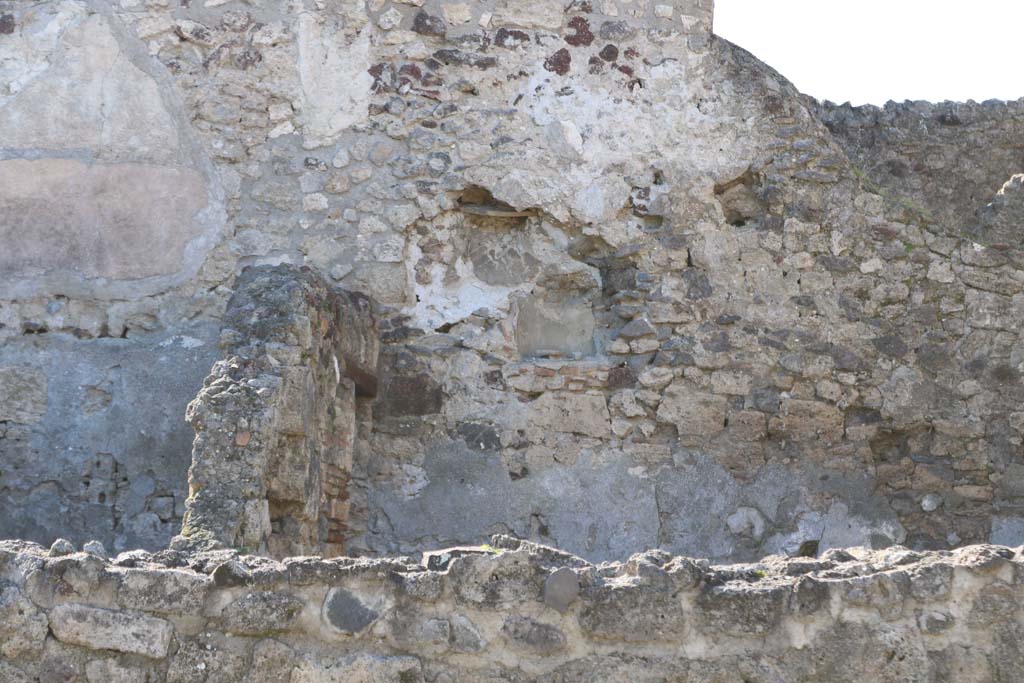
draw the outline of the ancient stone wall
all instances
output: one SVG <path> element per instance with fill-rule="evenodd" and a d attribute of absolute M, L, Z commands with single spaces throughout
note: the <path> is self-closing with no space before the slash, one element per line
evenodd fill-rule
<path fill-rule="evenodd" d="M 72 1 L 39 4 L 0 0 L 0 180 L 0 229 L 9 248 L 0 258 L 0 536 L 96 538 L 115 549 L 163 547 L 183 516 L 191 430 L 182 415 L 217 355 L 215 330 L 246 265 L 304 265 L 377 301 L 383 347 L 379 398 L 360 412 L 350 472 L 347 553 L 387 555 L 510 534 L 559 545 L 597 562 L 653 547 L 718 559 L 745 560 L 859 544 L 943 548 L 994 538 L 1015 545 L 1024 534 L 1021 438 L 1023 272 L 1017 253 L 1020 209 L 1020 105 L 921 105 L 855 110 L 812 102 L 766 65 L 712 34 L 710 1 L 590 0 L 204 2 Z"/>
<path fill-rule="evenodd" d="M 62 542 L 49 551 L 28 543 L 0 542 L 0 678 L 7 683 L 60 680 L 70 683 L 335 683 L 346 680 L 385 683 L 488 681 L 564 683 L 579 681 L 746 681 L 750 683 L 955 681 L 959 683 L 1021 680 L 1024 674 L 1021 590 L 1024 562 L 1019 550 L 982 545 L 949 552 L 916 553 L 905 549 L 830 551 L 815 559 L 769 558 L 755 565 L 715 566 L 653 550 L 620 563 L 594 565 L 557 551 L 499 536 L 489 547 L 447 550 L 428 555 L 422 565 L 406 558 L 372 560 L 295 558 L 282 563 L 225 551 L 196 554 L 130 552 L 111 560 L 73 551 Z"/>
<path fill-rule="evenodd" d="M 189 493 L 181 536 L 175 537 L 172 547 L 236 547 L 280 557 L 315 554 L 330 556 L 342 554 L 349 531 L 349 483 L 358 434 L 357 416 L 368 413 L 368 401 L 376 396 L 379 341 L 371 302 L 363 295 L 336 290 L 309 269 L 264 266 L 248 268 L 239 276 L 225 315 L 221 342 L 226 358 L 216 363 L 197 398 L 189 405 L 187 417 L 196 432 L 189 478 Z"/>

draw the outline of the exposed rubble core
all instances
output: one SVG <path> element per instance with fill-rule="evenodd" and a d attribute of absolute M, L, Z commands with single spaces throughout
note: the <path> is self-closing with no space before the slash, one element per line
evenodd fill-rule
<path fill-rule="evenodd" d="M 657 551 L 638 554 L 624 562 L 596 565 L 557 550 L 497 536 L 488 547 L 450 549 L 426 555 L 422 564 L 408 558 L 366 560 L 298 558 L 278 562 L 225 550 L 195 554 L 133 551 L 111 560 L 85 553 L 62 554 L 30 543 L 0 542 L 0 678 L 7 683 L 59 680 L 93 683 L 176 683 L 210 681 L 293 683 L 467 681 L 567 683 L 571 681 L 745 681 L 755 683 L 893 681 L 1015 681 L 1024 677 L 1020 594 L 1024 563 L 1019 551 L 991 545 L 919 553 L 905 549 L 828 551 L 817 559 L 772 557 L 750 565 L 717 566 Z"/>

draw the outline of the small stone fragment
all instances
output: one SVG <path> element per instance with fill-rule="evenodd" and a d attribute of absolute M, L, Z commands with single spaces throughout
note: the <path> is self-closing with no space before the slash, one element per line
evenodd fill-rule
<path fill-rule="evenodd" d="M 397 27 L 402 22 L 402 15 L 400 11 L 395 8 L 391 8 L 379 16 L 377 20 L 377 23 L 380 28 L 384 30 L 391 30 Z"/>
<path fill-rule="evenodd" d="M 619 333 L 620 338 L 633 339 L 645 337 L 657 334 L 657 329 L 644 317 L 633 320 L 621 329 Z"/>
<path fill-rule="evenodd" d="M 549 574 L 544 583 L 543 597 L 544 603 L 548 606 L 564 614 L 570 605 L 577 599 L 580 589 L 579 577 L 571 568 L 562 567 Z"/>
<path fill-rule="evenodd" d="M 412 30 L 417 33 L 424 35 L 442 38 L 446 35 L 446 28 L 444 19 L 430 15 L 426 12 L 421 10 L 415 16 L 413 21 Z"/>
<path fill-rule="evenodd" d="M 75 547 L 69 540 L 62 538 L 58 538 L 50 545 L 49 554 L 52 556 L 63 556 L 71 554 L 75 552 Z"/>
<path fill-rule="evenodd" d="M 99 541 L 95 540 L 87 541 L 82 547 L 82 550 L 87 553 L 101 557 L 107 557 L 107 553 L 103 544 Z"/>

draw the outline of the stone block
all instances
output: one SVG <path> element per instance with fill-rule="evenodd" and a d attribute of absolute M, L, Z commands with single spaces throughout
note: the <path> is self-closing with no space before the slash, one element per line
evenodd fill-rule
<path fill-rule="evenodd" d="M 558 432 L 573 433 L 600 438 L 608 438 L 611 433 L 611 423 L 610 416 L 604 396 L 597 394 L 578 394 L 558 392 L 547 392 L 529 405 L 529 424 L 532 429 L 549 430 Z"/>
<path fill-rule="evenodd" d="M 837 443 L 842 440 L 844 427 L 844 417 L 837 407 L 826 403 L 806 400 L 784 399 L 782 403 L 781 415 L 771 418 L 769 422 L 769 432 L 800 442 L 821 441 L 828 443 Z"/>
<path fill-rule="evenodd" d="M 55 637 L 63 642 L 95 650 L 109 650 L 159 659 L 167 656 L 174 629 L 170 622 L 162 619 L 126 611 L 115 611 L 76 604 L 61 604 L 54 608 L 50 615 L 50 628 Z"/>
<path fill-rule="evenodd" d="M 198 613 L 202 610 L 207 594 L 212 582 L 209 576 L 178 570 L 153 570 L 125 569 L 120 575 L 118 586 L 118 597 L 121 604 L 128 609 L 150 612 L 171 613 L 182 611 Z"/>
<path fill-rule="evenodd" d="M 785 601 L 789 591 L 785 589 L 758 586 L 730 585 L 720 587 L 709 587 L 702 591 L 698 597 L 697 603 L 701 611 L 701 618 L 707 628 L 738 636 L 762 636 L 767 634 L 781 622 Z"/>
<path fill-rule="evenodd" d="M 244 683 L 290 683 L 292 671 L 295 666 L 295 652 L 282 642 L 272 639 L 264 639 L 257 643 L 253 649 L 252 667 Z"/>
<path fill-rule="evenodd" d="M 35 677 L 31 677 L 21 669 L 17 668 L 13 665 L 0 659 L 0 679 L 6 683 L 35 683 L 39 679 Z"/>
<path fill-rule="evenodd" d="M 584 633 L 593 639 L 630 642 L 647 641 L 674 641 L 684 634 L 686 619 L 681 602 L 670 599 L 671 592 L 631 585 L 606 584 L 595 588 L 584 595 L 584 603 L 579 616 L 579 626 Z"/>
<path fill-rule="evenodd" d="M 1020 324 L 1022 319 L 1020 296 L 1013 298 L 990 292 L 986 292 L 973 289 L 966 289 L 965 307 L 968 317 L 968 322 L 971 326 L 983 329 L 1006 330 L 1016 330 Z"/>
<path fill-rule="evenodd" d="M 588 356 L 593 354 L 595 321 L 590 302 L 584 299 L 573 299 L 551 303 L 543 302 L 530 298 L 519 302 L 516 329 L 516 341 L 520 355 L 525 357 L 564 356 Z"/>
<path fill-rule="evenodd" d="M 728 401 L 725 397 L 697 391 L 683 382 L 675 382 L 666 388 L 663 400 L 659 407 L 657 416 L 660 421 L 675 425 L 680 436 L 695 437 L 708 437 L 724 430 L 728 407 Z"/>
<path fill-rule="evenodd" d="M 290 683 L 349 683 L 353 681 L 364 681 L 376 683 L 423 683 L 421 663 L 416 657 L 383 656 L 367 654 L 354 654 L 333 662 L 307 661 L 301 662 L 293 671 Z"/>
<path fill-rule="evenodd" d="M 112 659 L 104 659 L 89 661 L 85 667 L 87 683 L 138 683 L 147 681 L 147 671 L 135 667 L 123 665 Z"/>
<path fill-rule="evenodd" d="M 567 644 L 566 636 L 558 627 L 548 624 L 541 623 L 527 617 L 519 616 L 507 617 L 502 627 L 502 633 L 513 646 L 530 652 L 536 655 L 549 655 L 565 649 Z"/>

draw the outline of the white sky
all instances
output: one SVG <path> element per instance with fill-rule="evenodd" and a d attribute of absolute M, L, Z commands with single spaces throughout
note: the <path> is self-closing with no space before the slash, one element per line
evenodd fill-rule
<path fill-rule="evenodd" d="M 980 101 L 992 98 L 1013 100 L 1024 97 L 1024 0 L 715 0 L 715 33 L 746 49 L 784 75 L 804 93 L 836 102 L 884 104 L 887 100 Z"/>

